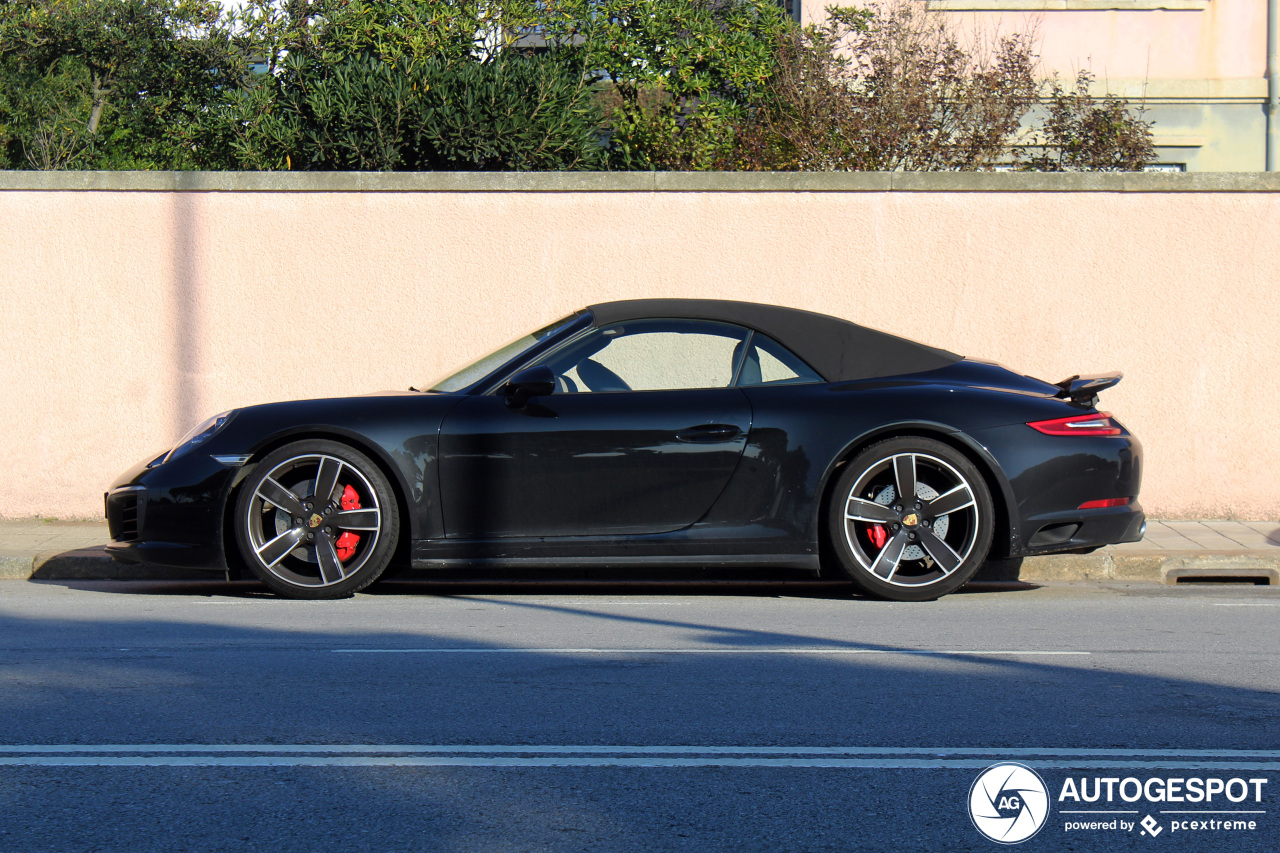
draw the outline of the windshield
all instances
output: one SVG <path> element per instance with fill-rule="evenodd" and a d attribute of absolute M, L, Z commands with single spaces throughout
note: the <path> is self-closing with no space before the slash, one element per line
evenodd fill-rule
<path fill-rule="evenodd" d="M 456 371 L 425 386 L 430 391 L 440 393 L 456 393 L 474 384 L 507 363 L 516 360 L 522 355 L 566 326 L 579 318 L 582 314 L 574 314 L 559 320 L 532 333 L 521 336 L 474 362 Z"/>

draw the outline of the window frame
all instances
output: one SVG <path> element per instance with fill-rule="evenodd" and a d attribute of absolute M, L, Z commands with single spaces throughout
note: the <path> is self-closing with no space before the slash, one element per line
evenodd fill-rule
<path fill-rule="evenodd" d="M 718 320 L 684 317 L 644 317 L 628 320 L 622 320 L 603 326 L 593 326 L 566 340 L 560 345 L 528 361 L 528 367 L 546 364 L 566 349 L 575 345 L 594 334 L 604 335 L 610 329 L 637 323 L 664 323 L 714 326 L 738 331 L 738 344 L 749 340 L 756 330 L 737 324 Z M 588 394 L 646 393 L 664 393 L 676 391 L 695 391 L 718 390 L 734 387 L 745 359 L 747 350 L 745 345 L 732 369 L 729 383 L 725 385 L 690 388 L 638 389 L 603 391 L 587 391 Z M 608 347 L 607 343 L 592 353 L 598 352 Z M 558 391 L 552 396 L 568 396 Z M 732 335 L 718 335 L 732 340 Z M 651 333 L 663 331 L 655 328 Z"/>
<path fill-rule="evenodd" d="M 740 331 L 742 350 L 734 364 L 729 385 L 695 388 L 658 389 L 618 391 L 587 391 L 588 394 L 649 393 L 668 393 L 674 391 L 694 391 L 721 390 L 729 388 L 760 388 L 820 384 L 826 381 L 811 365 L 783 344 L 770 336 L 751 327 L 722 320 L 686 317 L 639 317 L 628 320 L 621 320 L 604 326 L 590 325 L 574 332 L 554 346 L 540 352 L 532 353 L 518 365 L 512 365 L 497 382 L 483 391 L 483 395 L 498 395 L 510 376 L 523 369 L 548 363 L 565 350 L 598 333 L 602 334 L 608 329 L 630 323 L 664 322 L 713 325 Z M 757 335 L 803 365 L 816 379 L 799 377 L 794 381 L 785 380 L 755 385 L 741 385 L 740 380 L 747 356 Z M 558 390 L 552 396 L 569 396 Z"/>
<path fill-rule="evenodd" d="M 757 330 L 751 329 L 735 371 L 734 379 L 730 387 L 745 388 L 758 388 L 820 384 L 826 381 L 811 365 L 779 341 Z M 755 342 L 756 335 L 787 355 L 797 363 L 803 366 L 814 378 L 807 378 L 798 374 L 794 380 L 779 380 L 748 385 L 740 384 L 741 374 L 746 362 L 746 358 Z M 794 370 L 786 361 L 769 352 L 769 355 L 789 369 Z"/>

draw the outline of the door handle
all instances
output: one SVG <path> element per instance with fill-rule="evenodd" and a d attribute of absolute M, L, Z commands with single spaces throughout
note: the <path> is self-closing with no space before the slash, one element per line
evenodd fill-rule
<path fill-rule="evenodd" d="M 704 424 L 683 429 L 676 434 L 678 440 L 688 442 L 702 442 L 713 443 L 733 440 L 742 434 L 741 429 L 736 426 L 728 424 Z"/>

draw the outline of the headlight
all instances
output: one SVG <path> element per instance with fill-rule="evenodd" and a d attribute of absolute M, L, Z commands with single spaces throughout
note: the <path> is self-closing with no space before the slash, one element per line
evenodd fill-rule
<path fill-rule="evenodd" d="M 220 430 L 237 410 L 232 410 L 209 418 L 195 427 L 185 435 L 164 458 L 165 462 L 171 461 L 205 442 Z"/>

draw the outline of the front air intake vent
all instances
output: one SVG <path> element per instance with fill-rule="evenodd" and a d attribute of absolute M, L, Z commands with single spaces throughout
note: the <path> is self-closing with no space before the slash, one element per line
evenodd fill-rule
<path fill-rule="evenodd" d="M 126 496 L 122 501 L 121 512 L 121 526 L 119 540 L 136 540 L 138 535 L 138 497 L 135 495 Z"/>
<path fill-rule="evenodd" d="M 112 540 L 120 542 L 138 540 L 144 504 L 144 496 L 139 490 L 129 490 L 108 495 L 106 511 L 109 533 Z"/>

